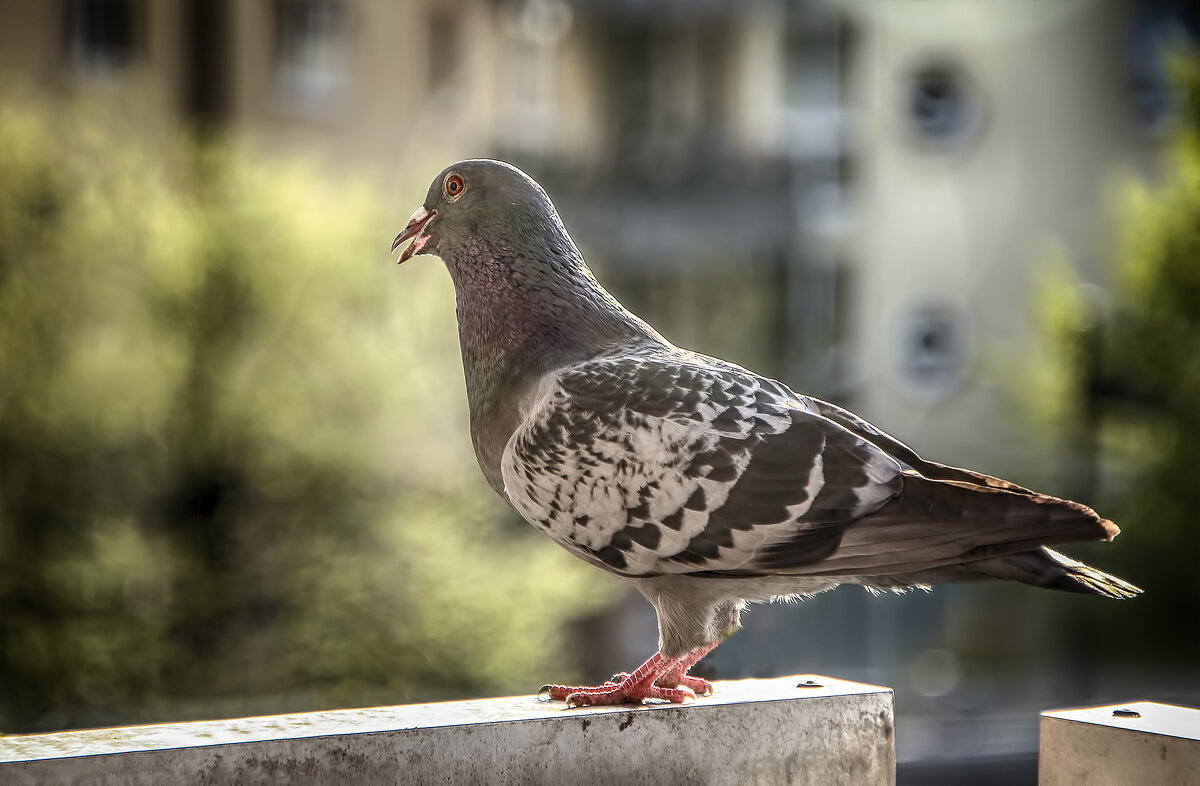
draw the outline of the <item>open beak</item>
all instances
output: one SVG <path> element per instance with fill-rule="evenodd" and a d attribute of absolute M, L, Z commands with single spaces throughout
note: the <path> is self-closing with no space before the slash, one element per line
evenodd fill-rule
<path fill-rule="evenodd" d="M 406 241 L 413 239 L 412 243 L 402 252 L 398 260 L 398 264 L 419 253 L 431 238 L 422 231 L 436 215 L 436 210 L 428 210 L 422 205 L 412 215 L 403 231 L 396 236 L 391 248 L 392 254 Z"/>

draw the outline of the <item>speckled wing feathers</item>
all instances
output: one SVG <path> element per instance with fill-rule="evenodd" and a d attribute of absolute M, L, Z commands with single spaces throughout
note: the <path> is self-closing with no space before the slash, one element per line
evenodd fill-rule
<path fill-rule="evenodd" d="M 874 445 L 817 413 L 810 400 L 732 365 L 677 351 L 590 360 L 563 370 L 508 443 L 502 465 L 506 494 L 519 511 L 569 550 L 616 573 L 632 576 L 713 572 L 776 572 L 818 562 L 835 553 L 846 526 L 880 507 L 899 492 L 902 466 Z"/>

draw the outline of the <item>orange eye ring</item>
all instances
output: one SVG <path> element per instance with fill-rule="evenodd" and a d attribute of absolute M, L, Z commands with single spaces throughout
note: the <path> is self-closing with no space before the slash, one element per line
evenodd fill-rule
<path fill-rule="evenodd" d="M 443 189 L 446 199 L 451 202 L 456 201 L 466 189 L 466 185 L 462 176 L 457 173 L 451 173 L 444 179 Z"/>

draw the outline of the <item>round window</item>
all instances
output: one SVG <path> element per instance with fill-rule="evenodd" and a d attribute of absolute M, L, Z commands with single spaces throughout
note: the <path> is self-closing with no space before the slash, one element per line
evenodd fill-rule
<path fill-rule="evenodd" d="M 946 61 L 938 60 L 928 62 L 910 72 L 905 83 L 903 108 L 905 125 L 914 141 L 923 147 L 940 150 L 957 149 L 976 135 L 982 124 L 982 108 L 979 95 L 972 82 L 961 69 Z"/>

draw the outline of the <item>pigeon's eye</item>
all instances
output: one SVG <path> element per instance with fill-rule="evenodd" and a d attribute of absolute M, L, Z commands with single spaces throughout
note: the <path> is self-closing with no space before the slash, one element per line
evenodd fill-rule
<path fill-rule="evenodd" d="M 456 200 L 462 194 L 466 187 L 464 180 L 458 173 L 451 173 L 446 178 L 444 182 L 444 192 L 447 199 L 452 202 Z"/>

